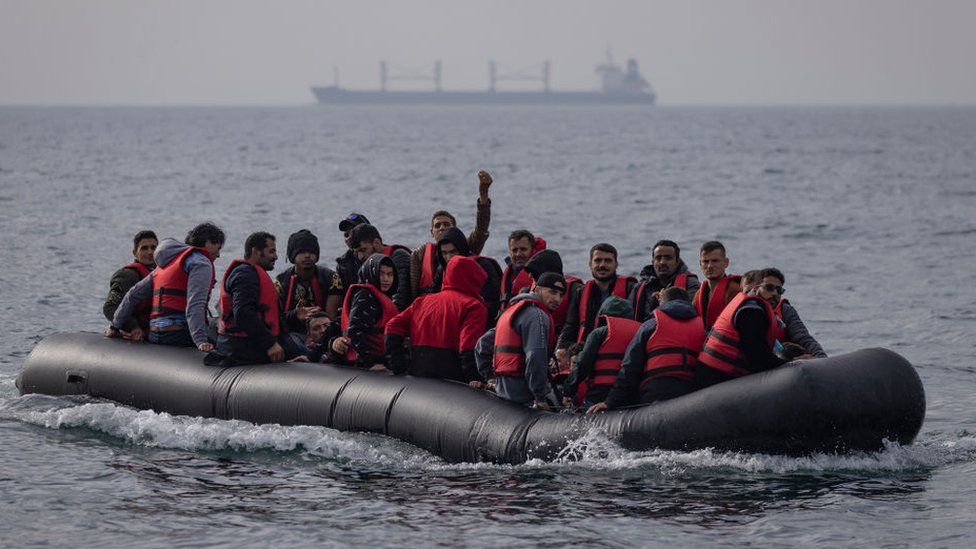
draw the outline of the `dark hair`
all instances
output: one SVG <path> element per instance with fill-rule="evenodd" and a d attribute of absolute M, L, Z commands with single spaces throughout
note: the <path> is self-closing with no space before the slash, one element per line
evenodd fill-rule
<path fill-rule="evenodd" d="M 706 242 L 702 245 L 700 250 L 700 254 L 704 254 L 709 253 L 716 250 L 721 250 L 723 256 L 726 255 L 726 250 L 724 246 L 721 242 L 715 240 Z"/>
<path fill-rule="evenodd" d="M 144 230 L 137 232 L 133 239 L 133 248 L 135 251 L 138 247 L 140 241 L 144 239 L 149 239 L 158 240 L 155 232 L 151 230 Z"/>
<path fill-rule="evenodd" d="M 319 310 L 312 313 L 307 316 L 306 321 L 306 326 L 310 326 L 313 319 L 328 317 L 327 313 L 323 311 Z"/>
<path fill-rule="evenodd" d="M 688 292 L 683 288 L 675 286 L 671 286 L 660 293 L 660 301 L 662 304 L 670 301 L 674 301 L 678 300 L 683 301 L 691 301 L 691 298 Z"/>
<path fill-rule="evenodd" d="M 767 277 L 774 277 L 780 280 L 781 284 L 785 284 L 785 277 L 779 269 L 772 267 L 761 269 L 760 274 L 760 281 Z"/>
<path fill-rule="evenodd" d="M 447 217 L 451 219 L 452 223 L 456 226 L 457 224 L 456 220 L 454 216 L 445 210 L 441 210 L 434 213 L 431 218 L 431 225 L 433 226 L 434 219 L 438 217 Z"/>
<path fill-rule="evenodd" d="M 364 242 L 371 242 L 376 239 L 382 239 L 378 230 L 376 227 L 370 224 L 359 224 L 352 228 L 349 235 L 349 248 L 354 249 Z"/>
<path fill-rule="evenodd" d="M 508 242 L 517 241 L 522 239 L 529 238 L 530 246 L 534 246 L 535 240 L 534 234 L 527 230 L 523 229 L 519 229 L 512 232 L 508 237 Z"/>
<path fill-rule="evenodd" d="M 741 280 L 743 285 L 753 286 L 761 283 L 762 278 L 760 270 L 751 270 L 743 274 Z"/>
<path fill-rule="evenodd" d="M 211 222 L 204 222 L 189 231 L 185 239 L 185 243 L 191 246 L 202 247 L 208 242 L 215 244 L 223 245 L 225 241 L 225 234 L 221 229 Z"/>
<path fill-rule="evenodd" d="M 260 231 L 251 234 L 247 238 L 244 245 L 245 251 L 244 257 L 249 258 L 254 250 L 261 252 L 268 248 L 268 240 L 275 241 L 276 237 L 268 232 Z"/>
<path fill-rule="evenodd" d="M 598 243 L 591 248 L 589 254 L 589 259 L 592 260 L 595 251 L 599 251 L 612 254 L 616 262 L 617 258 L 617 249 L 609 243 Z"/>
<path fill-rule="evenodd" d="M 652 256 L 657 247 L 665 246 L 668 247 L 672 247 L 675 251 L 675 259 L 680 259 L 680 249 L 677 243 L 670 240 L 659 240 L 652 248 Z"/>

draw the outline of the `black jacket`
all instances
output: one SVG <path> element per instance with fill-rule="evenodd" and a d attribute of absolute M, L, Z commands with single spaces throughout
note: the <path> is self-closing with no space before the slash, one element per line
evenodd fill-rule
<path fill-rule="evenodd" d="M 288 299 L 288 294 L 291 283 L 291 277 L 296 273 L 293 265 L 275 277 L 278 289 L 280 309 L 284 315 L 286 330 L 304 334 L 306 330 L 305 323 L 297 319 L 297 304 L 293 298 L 290 309 L 285 309 Z M 316 275 L 322 293 L 321 297 L 322 302 L 317 304 L 324 310 L 326 301 L 330 295 L 344 295 L 343 286 L 337 289 L 336 285 L 337 273 L 320 265 L 316 265 Z M 295 283 L 298 284 L 297 276 Z"/>

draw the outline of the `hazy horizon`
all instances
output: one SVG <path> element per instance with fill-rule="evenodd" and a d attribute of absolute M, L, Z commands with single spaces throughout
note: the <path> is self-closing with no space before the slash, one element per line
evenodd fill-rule
<path fill-rule="evenodd" d="M 565 1 L 511 2 L 350 2 L 166 1 L 128 2 L 100 0 L 81 3 L 16 0 L 0 0 L 0 105 L 298 105 L 312 103 L 310 85 L 332 85 L 335 66 L 342 86 L 353 89 L 378 89 L 378 62 L 385 59 L 392 67 L 421 68 L 442 61 L 444 89 L 486 89 L 488 60 L 497 61 L 500 75 L 516 71 L 537 73 L 543 60 L 551 61 L 553 90 L 596 89 L 593 66 L 605 60 L 608 47 L 619 64 L 634 57 L 664 105 L 968 105 L 976 103 L 976 74 L 969 58 L 976 49 L 976 34 L 969 28 L 976 19 L 976 3 L 959 1 L 919 2 L 869 0 L 855 3 L 777 1 L 607 2 Z M 540 89 L 541 83 L 500 81 L 497 89 Z M 389 89 L 430 89 L 431 82 L 394 82 Z"/>

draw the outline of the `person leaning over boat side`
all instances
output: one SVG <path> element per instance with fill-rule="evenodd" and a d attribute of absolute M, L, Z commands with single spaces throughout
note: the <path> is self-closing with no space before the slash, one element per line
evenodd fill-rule
<path fill-rule="evenodd" d="M 392 295 L 393 302 L 399 311 L 404 310 L 412 302 L 412 298 L 409 281 L 410 271 L 410 250 L 405 246 L 396 244 L 392 245 L 385 245 L 376 226 L 368 224 L 359 224 L 350 231 L 349 244 L 356 254 L 357 258 L 361 263 L 374 254 L 381 254 L 390 258 L 396 272 L 396 286 L 393 290 Z M 357 282 L 362 282 L 362 269 L 360 269 Z"/>
<path fill-rule="evenodd" d="M 353 212 L 339 222 L 339 229 L 343 234 L 345 244 L 347 248 L 343 255 L 336 258 L 336 273 L 339 275 L 344 289 L 358 282 L 358 273 L 361 263 L 352 247 L 350 243 L 351 232 L 354 227 L 360 224 L 369 224 L 369 220 L 363 215 L 359 213 Z"/>
<path fill-rule="evenodd" d="M 589 254 L 589 262 L 592 278 L 576 290 L 570 289 L 569 294 L 570 302 L 565 323 L 558 339 L 556 354 L 561 374 L 568 374 L 571 366 L 568 348 L 575 343 L 583 343 L 594 326 L 598 311 L 603 302 L 612 295 L 626 299 L 637 283 L 636 278 L 617 275 L 618 262 L 616 248 L 606 243 L 598 243 L 591 248 Z"/>
<path fill-rule="evenodd" d="M 340 326 L 341 332 L 328 343 L 334 357 L 341 357 L 342 362 L 366 369 L 385 370 L 384 329 L 391 319 L 399 313 L 393 300 L 399 276 L 392 258 L 381 253 L 375 253 L 364 261 L 359 272 L 359 282 L 349 287 L 343 303 Z"/>
<path fill-rule="evenodd" d="M 246 239 L 244 246 L 244 257 L 233 261 L 224 273 L 220 289 L 220 313 L 216 348 L 204 358 L 204 364 L 224 367 L 250 364 L 275 363 L 301 355 L 303 351 L 292 344 L 292 339 L 285 335 L 278 293 L 274 283 L 268 272 L 272 270 L 277 259 L 276 240 L 273 234 L 265 232 L 255 232 Z"/>
<path fill-rule="evenodd" d="M 680 249 L 677 243 L 669 240 L 660 240 L 652 247 L 652 264 L 644 266 L 639 274 L 640 282 L 629 297 L 635 312 L 635 320 L 643 322 L 650 318 L 654 309 L 659 305 L 660 292 L 669 287 L 679 287 L 685 289 L 693 299 L 700 287 L 700 283 L 697 276 L 689 271 L 686 265 L 680 257 Z"/>
<path fill-rule="evenodd" d="M 134 261 L 124 265 L 111 276 L 109 292 L 103 305 L 103 313 L 107 320 L 111 322 L 117 309 L 126 293 L 138 282 L 146 277 L 156 266 L 153 256 L 158 244 L 157 234 L 150 230 L 144 230 L 138 232 L 133 239 L 133 248 L 132 253 Z M 143 333 L 148 330 L 151 307 L 151 299 L 146 299 L 138 304 L 133 314 L 136 323 Z M 132 325 L 123 327 L 127 330 L 131 330 Z"/>
<path fill-rule="evenodd" d="M 390 320 L 385 329 L 385 343 L 388 368 L 396 374 L 407 373 L 418 376 L 481 383 L 474 357 L 474 345 L 485 330 L 487 319 L 487 310 L 479 294 L 487 277 L 483 269 L 473 258 L 458 256 L 450 260 L 445 271 L 443 289 L 438 293 L 421 295 L 406 309 Z M 407 337 L 410 341 L 410 348 L 405 347 Z"/>
<path fill-rule="evenodd" d="M 304 334 L 308 315 L 321 309 L 332 321 L 337 320 L 338 309 L 344 294 L 342 283 L 337 274 L 327 267 L 317 265 L 320 254 L 318 238 L 306 228 L 289 235 L 286 252 L 288 260 L 293 266 L 278 274 L 274 280 L 279 299 L 279 306 L 284 315 L 286 327 L 288 331 Z"/>
<path fill-rule="evenodd" d="M 535 236 L 527 230 L 521 229 L 512 232 L 508 238 L 508 248 L 509 254 L 505 259 L 506 264 L 500 285 L 501 308 L 505 309 L 514 296 L 532 285 L 532 280 L 529 272 L 524 269 L 525 265 L 533 255 L 546 248 L 546 242 L 541 238 Z"/>
<path fill-rule="evenodd" d="M 797 356 L 787 355 L 794 359 L 824 358 L 828 357 L 816 339 L 811 335 L 795 309 L 789 301 L 783 298 L 785 278 L 782 272 L 775 268 L 767 268 L 760 271 L 761 280 L 757 287 L 757 293 L 772 304 L 775 315 L 779 321 L 776 330 L 776 339 L 783 345 L 790 343 L 798 345 L 804 351 Z"/>
<path fill-rule="evenodd" d="M 729 263 L 724 245 L 717 241 L 710 241 L 703 244 L 700 250 L 700 266 L 706 279 L 694 297 L 693 303 L 699 315 L 702 319 L 706 330 L 710 329 L 727 304 L 741 291 L 740 276 L 725 273 Z"/>
<path fill-rule="evenodd" d="M 411 294 L 414 298 L 433 291 L 434 279 L 437 262 L 436 245 L 444 230 L 458 226 L 455 217 L 447 211 L 442 210 L 436 212 L 432 215 L 430 233 L 432 241 L 420 246 L 412 252 L 410 275 Z M 472 255 L 480 254 L 489 236 L 490 212 L 491 202 L 488 192 L 493 181 L 489 173 L 483 170 L 478 172 L 479 184 L 479 197 L 476 204 L 477 208 L 476 221 L 474 229 L 467 238 L 468 246 Z"/>
<path fill-rule="evenodd" d="M 452 227 L 443 231 L 437 243 L 438 258 L 433 285 L 435 291 L 440 291 L 445 267 L 451 258 L 457 256 L 471 257 L 481 266 L 487 276 L 486 280 L 481 289 L 480 295 L 487 308 L 488 329 L 494 326 L 500 307 L 500 285 L 503 274 L 501 268 L 493 258 L 471 254 L 467 239 L 459 229 Z"/>
<path fill-rule="evenodd" d="M 706 338 L 696 369 L 696 381 L 699 386 L 705 387 L 731 379 L 775 368 L 787 362 L 774 353 L 777 336 L 781 331 L 771 300 L 782 287 L 771 281 L 772 290 L 766 290 L 766 281 L 776 279 L 776 269 L 763 269 L 760 274 L 764 282 L 751 292 L 737 294 L 721 313 Z"/>
<path fill-rule="evenodd" d="M 572 368 L 562 387 L 563 402 L 564 406 L 572 406 L 580 385 L 586 381 L 586 392 L 581 405 L 586 408 L 605 400 L 617 377 L 625 351 L 642 324 L 633 319 L 633 309 L 627 300 L 612 295 L 601 306 L 598 312 L 597 327 L 588 335 L 581 352 L 574 358 Z"/>
<path fill-rule="evenodd" d="M 154 254 L 157 268 L 129 290 L 118 307 L 111 325 L 106 332 L 107 337 L 117 337 L 134 311 L 137 304 L 147 298 L 152 298 L 152 306 L 148 339 L 150 343 L 177 346 L 196 346 L 200 351 L 210 352 L 214 347 L 207 337 L 208 323 L 208 301 L 215 282 L 214 261 L 218 258 L 225 239 L 224 231 L 212 223 L 201 223 L 187 234 L 184 245 L 171 238 L 162 239 Z M 141 339 L 143 334 L 134 330 L 132 335 L 133 339 Z"/>
<path fill-rule="evenodd" d="M 562 300 L 566 287 L 565 279 L 557 273 L 544 273 L 530 288 L 529 292 L 519 294 L 513 298 L 509 306 L 500 316 L 496 328 L 485 333 L 479 340 L 475 350 L 475 357 L 482 379 L 495 379 L 495 391 L 501 398 L 545 409 L 555 402 L 555 396 L 549 382 L 548 361 L 556 339 L 551 314 Z"/>
<path fill-rule="evenodd" d="M 705 337 L 705 331 L 687 291 L 675 286 L 663 290 L 660 296 L 661 305 L 654 310 L 651 317 L 641 325 L 625 352 L 619 373 L 605 400 L 590 407 L 586 413 L 618 408 L 638 403 L 644 405 L 685 395 L 696 390 L 694 379 L 698 355 L 701 351 Z"/>

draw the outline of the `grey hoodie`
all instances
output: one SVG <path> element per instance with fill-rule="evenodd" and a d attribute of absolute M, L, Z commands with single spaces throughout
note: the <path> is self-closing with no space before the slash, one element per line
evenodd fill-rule
<path fill-rule="evenodd" d="M 192 253 L 186 258 L 183 267 L 188 276 L 186 311 L 184 315 L 177 315 L 151 320 L 151 327 L 154 322 L 165 321 L 187 324 L 191 336 L 196 346 L 207 342 L 207 309 L 214 272 L 212 263 L 209 258 L 200 253 Z M 153 294 L 153 277 L 159 270 L 155 270 L 130 289 L 123 298 L 115 314 L 111 325 L 117 329 L 122 329 L 132 314 L 135 305 L 145 299 L 150 299 Z M 185 250 L 190 247 L 172 238 L 165 238 L 159 244 L 154 254 L 157 269 L 166 266 Z"/>
<path fill-rule="evenodd" d="M 545 401 L 551 390 L 548 378 L 548 364 L 549 352 L 547 338 L 549 330 L 550 317 L 537 307 L 530 307 L 522 310 L 512 321 L 514 330 L 520 334 L 526 359 L 525 377 L 496 376 L 496 393 L 504 399 L 529 404 L 535 401 Z M 475 352 L 479 372 L 487 379 L 495 376 L 491 360 L 493 353 L 495 330 L 491 330 L 479 340 Z M 512 298 L 512 305 L 527 299 L 542 300 L 536 293 L 524 293 Z"/>

